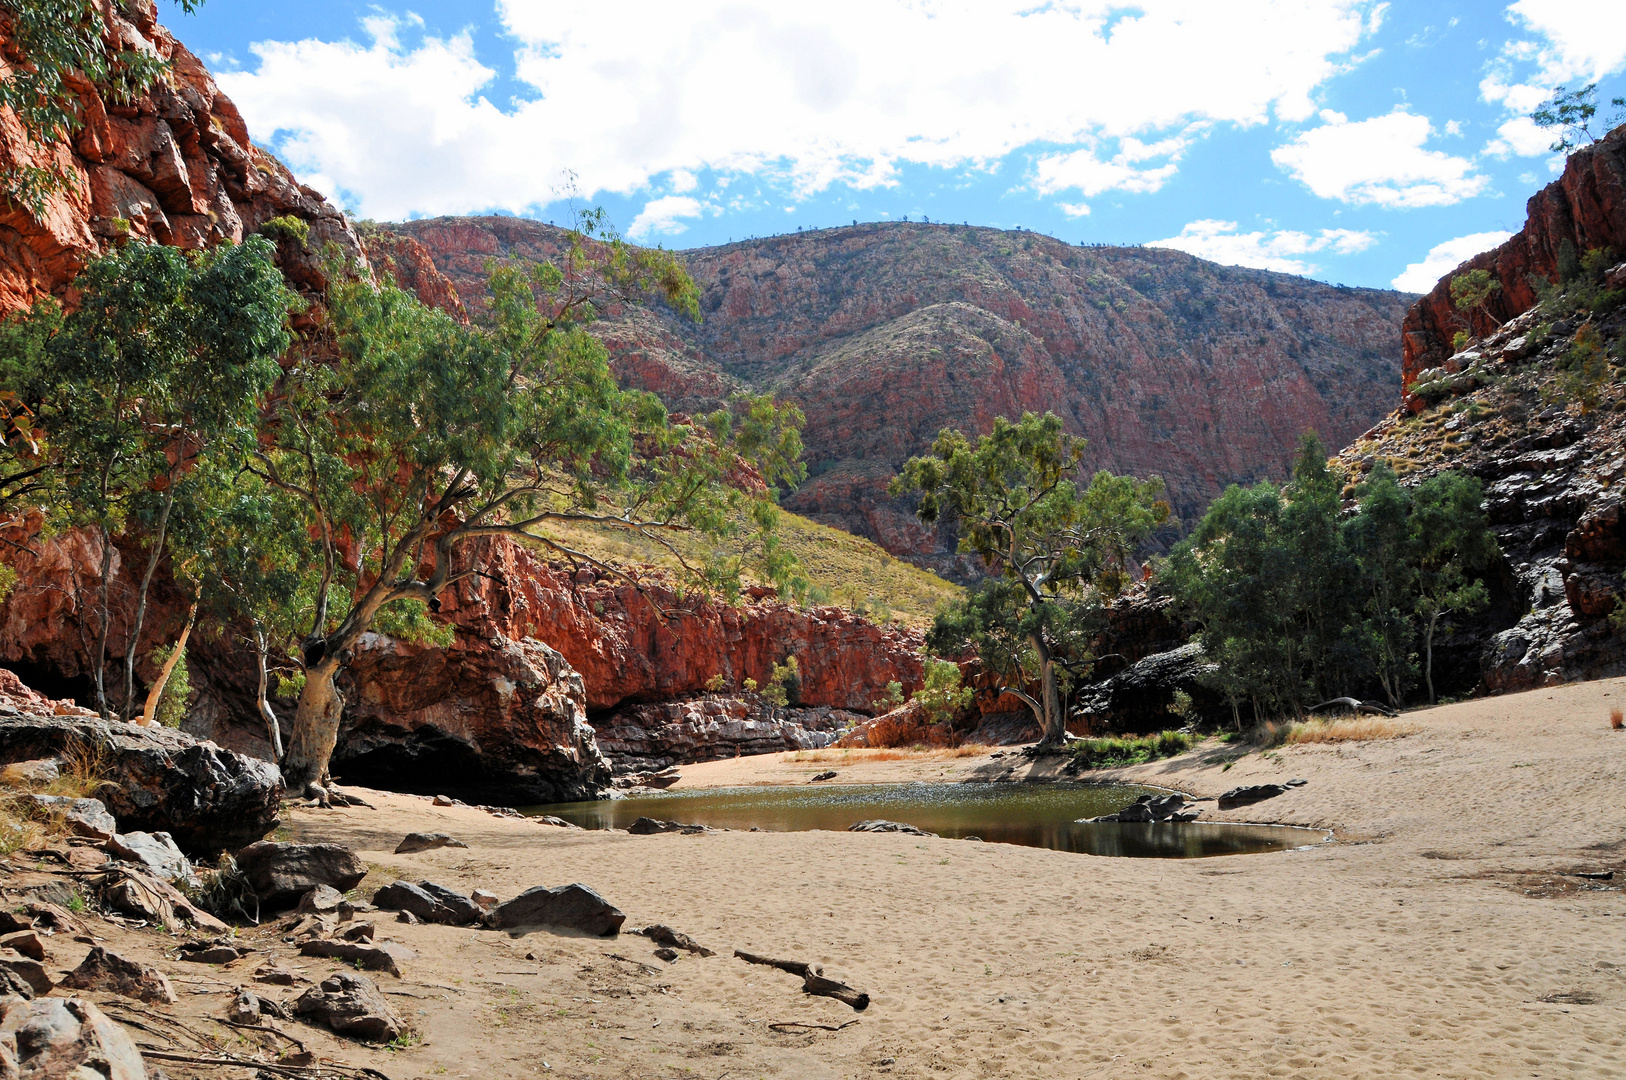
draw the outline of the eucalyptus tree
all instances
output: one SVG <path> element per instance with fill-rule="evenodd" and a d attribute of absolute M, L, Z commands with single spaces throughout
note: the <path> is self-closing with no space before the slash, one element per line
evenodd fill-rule
<path fill-rule="evenodd" d="M 75 281 L 79 305 L 67 315 L 49 298 L 12 324 L 0 347 L 11 346 L 9 374 L 26 395 L 39 401 L 39 422 L 49 434 L 45 456 L 54 509 L 63 525 L 90 528 L 100 540 L 93 669 L 99 710 L 108 717 L 114 708 L 104 679 L 114 619 L 115 538 L 127 534 L 146 544 L 146 555 L 128 602 L 120 708 L 127 719 L 135 714 L 134 672 L 152 584 L 163 559 L 176 507 L 191 505 L 190 489 L 222 461 L 241 462 L 253 446 L 261 399 L 280 374 L 278 359 L 290 343 L 286 317 L 295 300 L 272 261 L 274 249 L 264 238 L 198 253 L 133 241 L 90 263 Z"/>
<path fill-rule="evenodd" d="M 362 635 L 392 612 L 426 618 L 443 591 L 482 572 L 473 540 L 498 536 L 520 537 L 616 573 L 568 543 L 560 527 L 585 524 L 637 533 L 662 546 L 695 578 L 706 579 L 708 568 L 691 562 L 675 539 L 682 532 L 724 535 L 748 522 L 770 531 L 777 487 L 801 479 L 800 413 L 764 398 L 743 399 L 710 415 L 678 423 L 652 395 L 620 389 L 589 323 L 606 307 L 653 298 L 693 317 L 697 312 L 695 287 L 673 255 L 623 244 L 596 213 L 584 215 L 555 261 L 496 267 L 490 275 L 489 324 L 467 328 L 400 289 L 357 275 L 333 275 L 326 335 L 302 345 L 278 386 L 252 471 L 268 485 L 293 496 L 315 549 L 307 622 L 298 654 L 303 679 L 283 766 L 290 791 L 300 792 L 325 778 L 345 702 L 336 681 Z"/>
<path fill-rule="evenodd" d="M 945 656 L 974 645 L 986 669 L 999 673 L 1005 688 L 1025 700 L 1040 722 L 1045 745 L 1065 742 L 1067 732 L 1057 668 L 1080 670 L 1088 661 L 1089 615 L 1127 583 L 1133 553 L 1170 514 L 1160 479 L 1142 480 L 1101 471 L 1085 482 L 1081 463 L 1086 441 L 1065 434 L 1056 415 L 1025 413 L 1017 423 L 998 417 L 987 435 L 973 438 L 947 428 L 939 434 L 927 455 L 911 458 L 890 486 L 894 496 L 919 493 L 918 517 L 927 524 L 949 519 L 959 523 L 961 551 L 979 556 L 996 578 L 939 617 L 930 636 L 930 647 Z M 1025 689 L 1037 681 L 1037 698 Z"/>

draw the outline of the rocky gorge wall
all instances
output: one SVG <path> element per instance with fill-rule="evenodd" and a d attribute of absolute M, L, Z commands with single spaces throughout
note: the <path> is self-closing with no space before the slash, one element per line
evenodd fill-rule
<path fill-rule="evenodd" d="M 343 686 L 349 702 L 334 770 L 389 787 L 474 794 L 482 801 L 539 802 L 596 795 L 611 775 L 588 718 L 629 703 L 661 701 L 699 692 L 719 673 L 736 686 L 749 677 L 765 683 L 771 666 L 795 654 L 803 666 L 803 702 L 824 709 L 866 708 L 890 680 L 919 685 L 919 633 L 875 625 L 834 607 L 808 611 L 766 600 L 740 606 L 680 600 L 657 577 L 648 588 L 665 617 L 633 588 L 574 575 L 507 539 L 492 539 L 464 557 L 481 559 L 487 572 L 444 598 L 442 610 L 457 628 L 451 647 L 431 650 L 372 635 L 358 650 Z M 412 237 L 369 230 L 364 237 L 315 190 L 301 186 L 275 157 L 252 143 L 241 116 L 198 59 L 157 22 L 151 0 L 137 0 L 106 13 L 120 47 L 150 50 L 170 61 L 173 75 L 127 105 L 110 104 L 88 83 L 78 87 L 86 126 L 54 159 L 71 180 L 37 216 L 17 206 L 0 211 L 0 316 L 50 294 L 71 303 L 73 275 L 126 236 L 191 249 L 244 238 L 277 217 L 293 217 L 310 228 L 308 245 L 277 229 L 278 262 L 291 283 L 314 298 L 325 288 L 323 252 L 333 246 L 363 272 L 388 273 L 426 302 L 465 318 L 456 290 Z M 94 672 L 93 598 L 102 552 L 98 538 L 80 531 L 36 540 L 36 519 L 18 530 L 0 557 L 20 578 L 0 607 L 0 662 L 52 695 L 91 703 Z M 233 628 L 205 626 L 187 647 L 195 694 L 185 727 L 233 749 L 268 758 L 270 742 L 253 704 L 253 657 Z M 138 691 L 155 675 L 149 651 L 177 639 L 189 605 L 160 570 L 139 650 Z M 134 540 L 116 540 L 110 648 L 122 657 L 133 592 Z M 0 163 L 35 163 L 38 150 L 25 142 L 14 116 L 0 109 Z M 0 55 L 16 62 L 17 52 L 0 34 Z M 294 703 L 276 703 L 286 723 Z"/>

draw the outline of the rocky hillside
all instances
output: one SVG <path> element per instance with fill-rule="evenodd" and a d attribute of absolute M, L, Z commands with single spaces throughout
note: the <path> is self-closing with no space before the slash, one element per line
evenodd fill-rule
<path fill-rule="evenodd" d="M 700 324 L 652 311 L 623 312 L 600 325 L 621 376 L 685 410 L 706 407 L 736 389 L 767 390 L 799 402 L 807 416 L 808 481 L 787 503 L 797 512 L 876 540 L 893 553 L 961 577 L 950 538 L 923 528 L 883 490 L 894 470 L 946 425 L 983 431 L 996 416 L 1050 410 L 1091 441 L 1092 465 L 1167 479 L 1177 513 L 1192 518 L 1228 483 L 1281 475 L 1298 434 L 1311 426 L 1337 446 L 1369 428 L 1392 405 L 1399 382 L 1399 323 L 1412 296 L 1388 291 L 1336 287 L 1276 273 L 1220 266 L 1171 250 L 1070 246 L 1043 235 L 939 224 L 883 223 L 808 232 L 683 252 L 702 293 Z M 489 217 L 419 221 L 387 227 L 420 242 L 472 309 L 480 307 L 488 259 L 550 257 L 561 232 L 535 221 Z"/>

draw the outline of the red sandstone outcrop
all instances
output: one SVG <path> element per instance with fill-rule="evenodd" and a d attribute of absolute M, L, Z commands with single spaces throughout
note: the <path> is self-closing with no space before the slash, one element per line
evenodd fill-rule
<path fill-rule="evenodd" d="M 153 0 L 135 0 L 124 5 L 104 4 L 111 37 L 125 48 L 152 52 L 170 62 L 171 75 L 128 104 L 109 103 L 85 80 L 76 85 L 84 124 L 69 146 L 58 147 L 51 162 L 70 178 L 66 188 L 50 196 L 41 215 L 15 205 L 0 206 L 0 315 L 25 307 L 44 294 L 64 297 L 73 278 L 86 263 L 126 235 L 190 249 L 243 239 L 274 218 L 291 215 L 310 226 L 307 244 L 285 235 L 279 239 L 279 263 L 292 283 L 316 293 L 324 288 L 323 250 L 332 243 L 344 256 L 359 256 L 361 247 L 346 218 L 317 192 L 301 185 L 276 157 L 252 144 L 243 118 L 200 61 L 157 22 Z M 15 115 L 0 110 L 0 166 L 47 165 L 25 141 Z M 13 64 L 19 59 L 12 43 L 0 37 L 0 63 Z"/>
<path fill-rule="evenodd" d="M 942 225 L 887 223 L 814 231 L 681 253 L 702 292 L 700 325 L 656 309 L 611 314 L 597 326 L 620 377 L 687 411 L 707 407 L 734 389 L 770 390 L 802 405 L 810 477 L 787 502 L 790 509 L 876 540 L 895 554 L 963 579 L 976 571 L 955 556 L 953 536 L 919 527 L 907 505 L 887 498 L 884 483 L 908 455 L 921 452 L 942 426 L 984 431 L 994 416 L 1051 410 L 1091 443 L 1090 465 L 1166 478 L 1177 513 L 1191 518 L 1228 482 L 1284 473 L 1298 434 L 1312 426 L 1333 446 L 1364 431 L 1390 407 L 1397 387 L 1400 345 L 1395 329 L 1410 298 L 1395 292 L 1335 287 L 1269 272 L 1217 266 L 1172 250 L 1076 247 L 1034 234 Z M 482 304 L 486 262 L 494 257 L 547 258 L 557 252 L 562 231 L 535 221 L 488 217 L 434 219 L 389 227 L 422 243 L 474 311 Z"/>
<path fill-rule="evenodd" d="M 1499 324 L 1532 308 L 1537 300 L 1536 284 L 1558 281 L 1559 253 L 1567 241 L 1578 256 L 1592 249 L 1613 248 L 1618 259 L 1626 254 L 1626 125 L 1621 125 L 1597 143 L 1569 155 L 1561 177 L 1532 196 L 1527 202 L 1527 221 L 1523 229 L 1501 245 L 1462 263 L 1410 309 L 1402 326 L 1404 348 L 1403 383 L 1409 389 L 1423 370 L 1441 365 L 1452 355 L 1454 334 L 1465 328 L 1463 315 L 1451 304 L 1450 280 L 1458 274 L 1480 269 L 1487 270 L 1501 286 L 1485 306 Z M 1477 315 L 1473 333 L 1486 333 L 1489 329 Z"/>

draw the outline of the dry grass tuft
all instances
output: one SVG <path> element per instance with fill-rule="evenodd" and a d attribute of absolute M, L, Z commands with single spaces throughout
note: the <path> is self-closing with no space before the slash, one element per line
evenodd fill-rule
<path fill-rule="evenodd" d="M 1370 741 L 1405 737 L 1419 731 L 1418 726 L 1388 718 L 1367 716 L 1363 717 L 1347 717 L 1327 720 L 1317 719 L 1291 723 L 1281 741 L 1290 744 L 1332 743 L 1350 741 Z"/>
<path fill-rule="evenodd" d="M 61 763 L 58 777 L 44 784 L 7 780 L 11 790 L 0 794 L 0 857 L 21 850 L 31 850 L 45 846 L 51 839 L 71 832 L 63 812 L 45 810 L 20 796 L 36 794 L 88 799 L 110 783 L 104 777 L 106 760 L 104 745 L 75 742 L 64 747 L 57 757 Z"/>
<path fill-rule="evenodd" d="M 991 748 L 981 744 L 963 744 L 957 747 L 861 748 L 808 750 L 798 751 L 785 760 L 796 763 L 854 763 L 884 761 L 932 761 L 981 756 L 990 752 Z"/>
<path fill-rule="evenodd" d="M 1610 724 L 1612 729 L 1616 730 L 1620 730 L 1626 727 L 1626 714 L 1618 707 L 1612 709 L 1610 713 Z"/>

